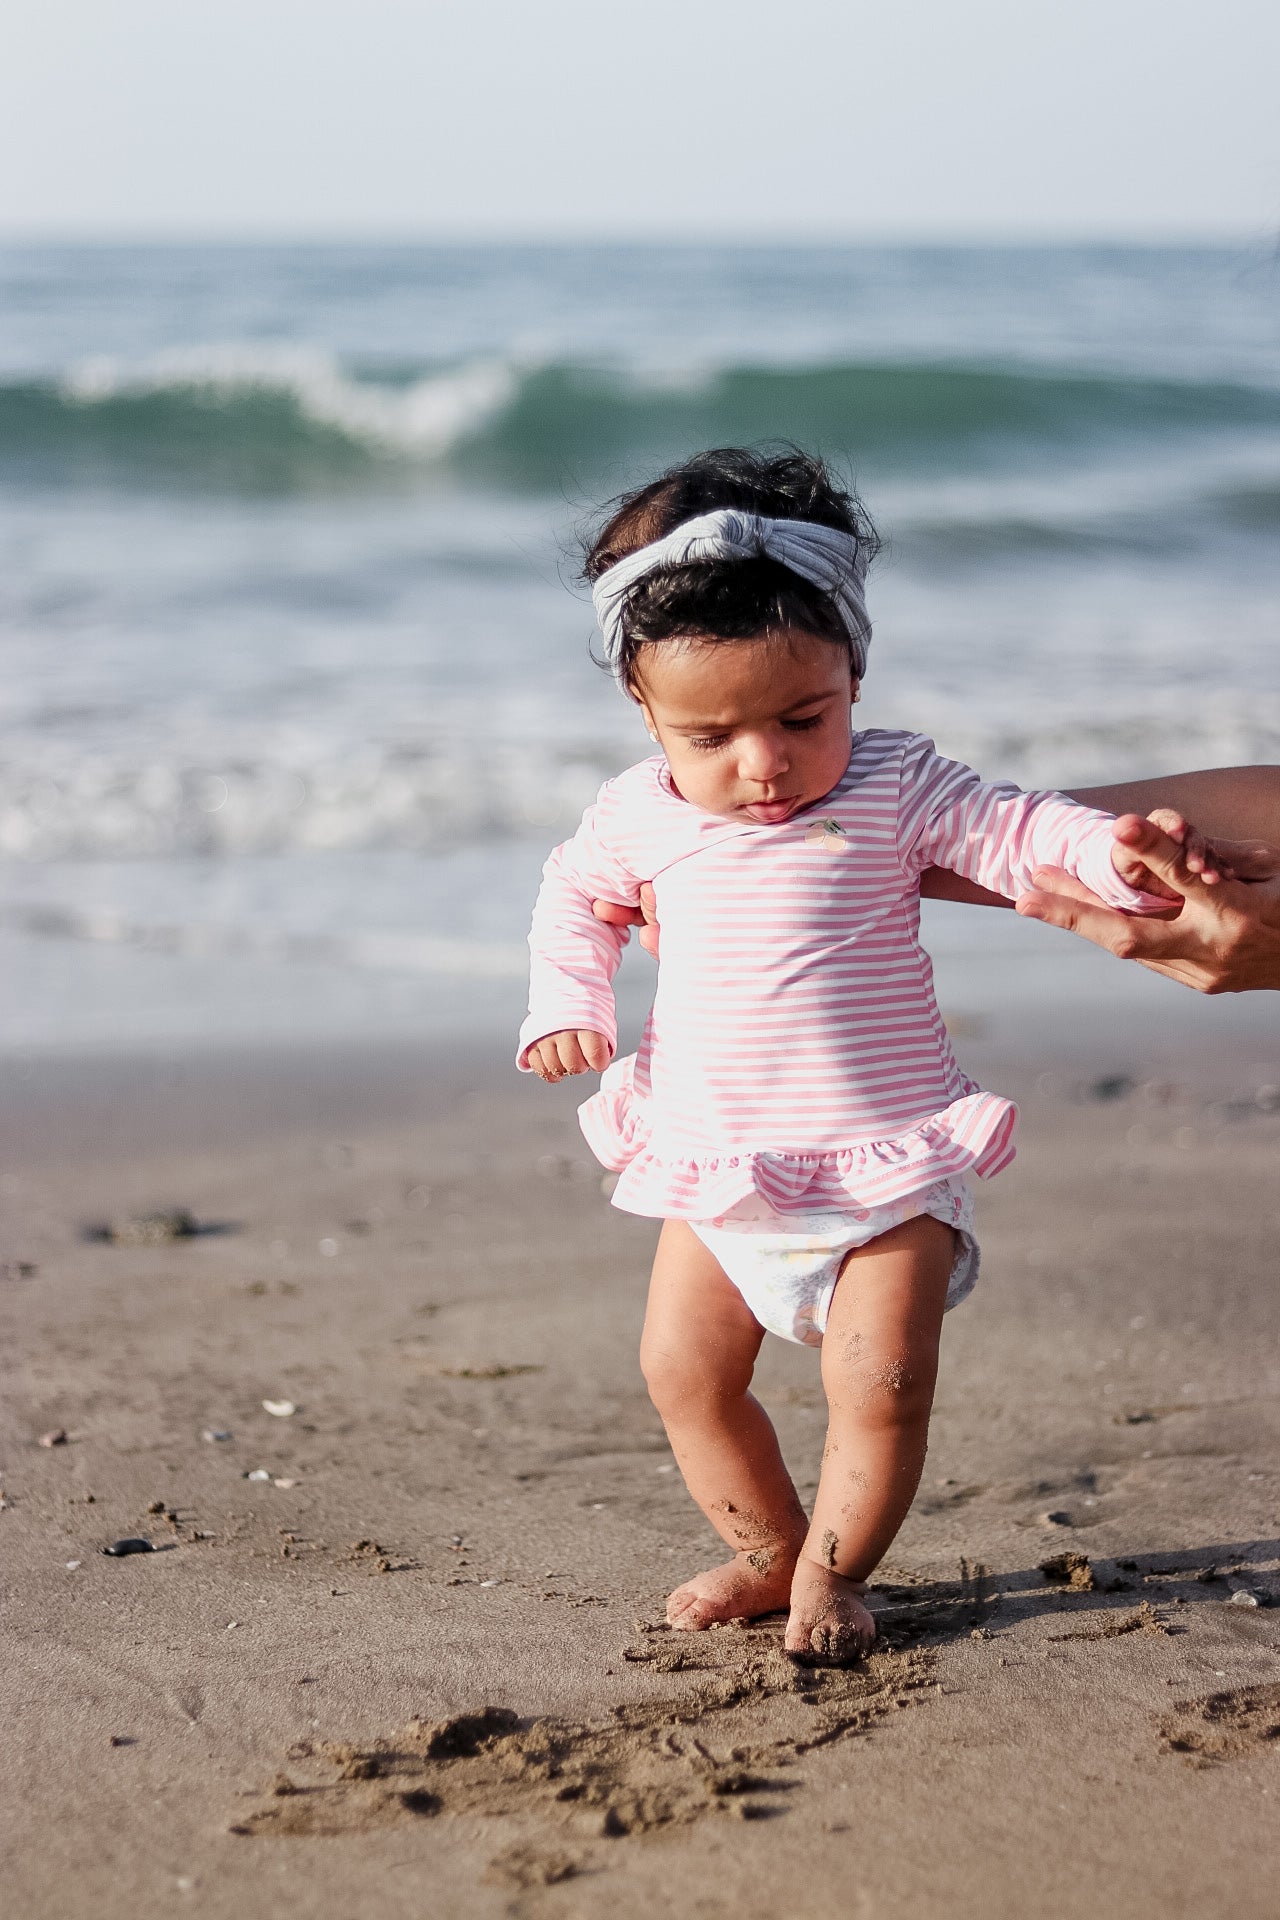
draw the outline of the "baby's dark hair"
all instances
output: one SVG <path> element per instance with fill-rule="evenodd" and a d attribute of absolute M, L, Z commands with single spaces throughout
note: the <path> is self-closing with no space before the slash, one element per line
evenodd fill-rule
<path fill-rule="evenodd" d="M 881 547 L 879 535 L 853 489 L 842 486 L 823 460 L 792 446 L 714 449 L 698 454 L 609 505 L 607 521 L 587 544 L 582 577 L 591 584 L 615 563 L 701 514 L 727 507 L 772 518 L 806 520 L 853 534 L 869 564 Z M 644 644 L 679 637 L 730 641 L 786 631 L 807 632 L 848 647 L 848 633 L 830 597 L 771 557 L 744 560 L 700 561 L 665 567 L 637 583 L 624 606 L 622 650 L 615 669 L 622 684 L 632 691 L 637 657 Z"/>

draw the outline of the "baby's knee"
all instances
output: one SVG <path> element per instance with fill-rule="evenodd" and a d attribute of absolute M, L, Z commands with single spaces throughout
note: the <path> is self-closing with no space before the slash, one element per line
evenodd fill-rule
<path fill-rule="evenodd" d="M 732 1384 L 718 1377 L 715 1371 L 678 1348 L 665 1342 L 645 1340 L 641 1348 L 641 1367 L 650 1398 L 658 1412 L 664 1416 L 691 1412 L 723 1399 L 733 1389 Z"/>
<path fill-rule="evenodd" d="M 861 1352 L 848 1358 L 845 1364 L 823 1365 L 830 1408 L 855 1418 L 860 1425 L 884 1428 L 904 1428 L 927 1424 L 931 1412 L 936 1380 L 936 1365 L 927 1357 L 907 1351 Z M 824 1362 L 829 1358 L 824 1343 Z"/>
<path fill-rule="evenodd" d="M 677 1409 L 698 1394 L 698 1382 L 683 1356 L 665 1344 L 646 1342 L 642 1344 L 640 1358 L 642 1371 L 651 1401 L 660 1413 Z"/>

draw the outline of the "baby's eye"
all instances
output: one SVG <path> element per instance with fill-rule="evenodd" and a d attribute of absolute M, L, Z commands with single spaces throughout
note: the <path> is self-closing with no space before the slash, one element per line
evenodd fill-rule
<path fill-rule="evenodd" d="M 727 733 L 713 736 L 691 737 L 687 744 L 696 750 L 703 751 L 715 751 L 726 745 L 730 737 Z"/>
<path fill-rule="evenodd" d="M 811 716 L 785 721 L 784 725 L 788 730 L 797 731 L 804 731 L 811 730 L 821 725 L 824 715 L 820 713 Z"/>

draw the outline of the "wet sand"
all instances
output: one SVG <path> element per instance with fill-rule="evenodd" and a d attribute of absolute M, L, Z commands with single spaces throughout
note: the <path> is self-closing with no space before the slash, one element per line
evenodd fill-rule
<path fill-rule="evenodd" d="M 807 1916 L 1273 1915 L 1280 1858 L 1280 1260 L 1280 1045 L 1179 1044 L 1177 1034 L 1112 1057 L 1040 1037 L 1002 1059 L 977 1036 L 962 1041 L 970 1068 L 1024 1104 L 1020 1160 L 979 1198 L 983 1282 L 948 1322 L 931 1449 L 921 1494 L 873 1594 L 883 1639 L 865 1669 L 818 1677 L 781 1659 L 781 1624 L 677 1637 L 660 1628 L 666 1589 L 715 1556 L 716 1544 L 685 1496 L 634 1361 L 654 1227 L 611 1210 L 572 1119 L 576 1094 L 515 1081 L 501 1059 L 423 1050 L 10 1065 L 0 1075 L 3 1128 L 3 1557 L 6 1889 L 14 1916 L 291 1915 Z M 824 1421 L 815 1355 L 767 1342 L 759 1382 L 804 1494 L 813 1491 Z M 203 1231 L 168 1244 L 128 1246 L 90 1236 L 110 1218 L 186 1207 Z M 102 1545 L 143 1535 L 160 1550 L 113 1560 Z"/>

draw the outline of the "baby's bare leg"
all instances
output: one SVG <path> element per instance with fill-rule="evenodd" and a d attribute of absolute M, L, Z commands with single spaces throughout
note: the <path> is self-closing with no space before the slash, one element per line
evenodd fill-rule
<path fill-rule="evenodd" d="M 796 1561 L 808 1524 L 767 1415 L 748 1390 L 764 1331 L 719 1265 L 686 1223 L 669 1221 L 664 1226 L 654 1266 L 640 1357 L 646 1380 L 691 1495 L 735 1555 L 731 1561 L 694 1577 L 668 1597 L 669 1624 L 682 1629 L 702 1629 L 719 1620 L 753 1617 L 787 1606 Z"/>
<path fill-rule="evenodd" d="M 795 1573 L 785 1645 L 793 1653 L 837 1662 L 852 1658 L 872 1644 L 875 1625 L 861 1598 L 865 1583 L 898 1532 L 915 1495 L 923 1467 L 936 1376 L 939 1339 L 954 1250 L 954 1230 L 935 1219 L 920 1216 L 849 1254 L 833 1298 L 822 1348 L 822 1372 L 829 1405 L 828 1435 L 813 1518 Z"/>

